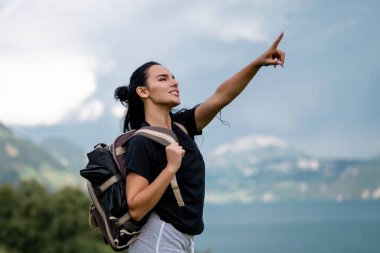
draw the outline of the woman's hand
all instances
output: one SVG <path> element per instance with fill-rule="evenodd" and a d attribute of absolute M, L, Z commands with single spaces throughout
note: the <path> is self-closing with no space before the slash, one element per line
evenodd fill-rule
<path fill-rule="evenodd" d="M 280 42 L 283 37 L 284 34 L 283 31 L 273 43 L 271 47 L 263 54 L 259 57 L 258 57 L 256 61 L 259 66 L 266 66 L 273 65 L 275 68 L 277 65 L 281 65 L 283 67 L 285 60 L 285 53 L 277 48 Z"/>
<path fill-rule="evenodd" d="M 167 163 L 167 168 L 174 174 L 177 172 L 181 165 L 182 159 L 185 153 L 185 150 L 177 143 L 172 143 L 166 147 L 166 153 L 168 164 Z"/>

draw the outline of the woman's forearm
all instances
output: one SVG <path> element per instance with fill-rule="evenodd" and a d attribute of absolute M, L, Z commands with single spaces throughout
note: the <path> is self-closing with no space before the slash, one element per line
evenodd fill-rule
<path fill-rule="evenodd" d="M 215 92 L 204 102 L 199 105 L 196 109 L 195 114 L 195 118 L 197 129 L 200 130 L 204 128 L 215 116 L 220 110 L 230 103 L 245 89 L 248 84 L 257 73 L 262 66 L 255 60 L 231 77 L 219 85 Z"/>
<path fill-rule="evenodd" d="M 261 67 L 261 66 L 256 59 L 240 71 L 222 83 L 217 89 L 214 96 L 217 96 L 217 100 L 220 101 L 222 108 L 231 102 L 242 92 L 257 73 Z"/>
<path fill-rule="evenodd" d="M 175 174 L 172 169 L 166 167 L 152 183 L 145 186 L 135 194 L 127 192 L 128 206 L 131 216 L 138 221 L 142 219 L 146 214 L 150 212 L 159 201 L 163 195 L 168 186 L 169 186 L 172 179 Z M 135 188 L 137 182 L 136 177 L 142 177 L 137 174 L 127 175 L 127 186 L 128 183 L 135 184 L 134 186 Z"/>

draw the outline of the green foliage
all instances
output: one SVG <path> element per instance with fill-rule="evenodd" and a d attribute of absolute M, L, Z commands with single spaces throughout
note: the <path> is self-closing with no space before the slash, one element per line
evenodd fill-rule
<path fill-rule="evenodd" d="M 48 253 L 70 253 L 74 252 L 89 253 L 108 253 L 113 252 L 111 248 L 105 244 L 99 231 L 88 226 L 88 213 L 89 201 L 86 195 L 80 190 L 73 188 L 65 188 L 57 192 L 50 194 L 36 181 L 22 182 L 17 188 L 7 184 L 0 186 L 0 253 L 37 253 L 41 252 Z"/>
<path fill-rule="evenodd" d="M 89 200 L 85 194 L 80 190 L 75 188 L 65 188 L 57 192 L 51 194 L 36 181 L 22 182 L 17 188 L 9 184 L 0 185 L 0 253 L 73 253 L 77 252 L 84 253 L 109 253 L 114 252 L 109 246 L 104 243 L 102 236 L 99 230 L 90 228 L 88 224 L 88 216 Z"/>

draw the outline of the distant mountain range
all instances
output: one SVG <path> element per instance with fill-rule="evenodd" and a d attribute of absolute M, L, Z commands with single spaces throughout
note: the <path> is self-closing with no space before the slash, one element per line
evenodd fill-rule
<path fill-rule="evenodd" d="M 293 200 L 331 200 L 335 201 L 356 200 L 375 200 L 380 199 L 380 160 L 376 158 L 368 160 L 350 160 L 332 159 L 326 160 L 313 157 L 293 148 L 284 140 L 270 136 L 261 136 L 254 135 L 236 139 L 229 143 L 224 144 L 215 149 L 207 158 L 208 163 L 207 170 L 207 179 L 208 185 L 207 198 L 208 202 L 221 203 L 226 203 L 237 201 L 250 203 L 255 201 L 268 202 Z"/>
<path fill-rule="evenodd" d="M 353 200 L 380 200 L 380 161 L 379 157 L 367 160 L 320 159 L 306 154 L 294 148 L 284 140 L 271 136 L 252 135 L 239 138 L 219 146 L 210 153 L 204 155 L 206 163 L 206 202 L 216 204 L 265 202 L 318 200 L 340 201 Z M 79 176 L 79 170 L 86 165 L 86 151 L 66 139 L 58 138 L 51 138 L 45 139 L 37 144 L 24 137 L 18 136 L 11 130 L 0 123 L 0 183 L 11 183 L 16 184 L 22 180 L 36 179 L 50 189 L 54 190 L 69 185 L 84 187 L 84 179 Z"/>
<path fill-rule="evenodd" d="M 50 144 L 43 144 L 39 145 L 22 136 L 17 135 L 4 125 L 0 123 L 0 184 L 8 183 L 17 184 L 24 180 L 36 180 L 42 184 L 50 190 L 56 190 L 65 186 L 78 186 L 82 184 L 77 170 L 70 166 L 71 162 L 66 157 L 66 153 L 72 150 L 72 146 L 62 141 L 61 144 L 55 142 L 56 140 L 51 141 Z M 75 158 L 67 156 L 68 158 L 72 158 L 73 163 L 78 162 L 78 157 Z M 77 150 L 77 156 L 84 156 L 82 151 Z M 65 151 L 60 152 L 64 147 Z"/>

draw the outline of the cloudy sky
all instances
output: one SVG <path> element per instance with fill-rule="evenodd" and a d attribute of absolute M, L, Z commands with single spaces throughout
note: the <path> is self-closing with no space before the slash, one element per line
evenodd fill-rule
<path fill-rule="evenodd" d="M 95 125 L 102 119 L 112 117 L 116 128 L 120 126 L 121 109 L 113 99 L 113 91 L 117 86 L 127 84 L 132 71 L 146 61 L 153 60 L 160 62 L 172 71 L 180 83 L 182 106 L 191 107 L 207 98 L 220 83 L 260 55 L 283 30 L 285 35 L 279 47 L 286 52 L 286 63 L 284 68 L 263 68 L 241 96 L 222 111 L 222 119 L 231 123 L 228 128 L 215 119 L 205 130 L 201 145 L 206 150 L 238 137 L 254 134 L 278 137 L 311 154 L 324 157 L 367 157 L 380 153 L 380 64 L 379 57 L 380 33 L 377 16 L 380 9 L 380 3 L 374 0 L 350 1 L 285 0 L 277 1 L 253 0 L 184 1 L 166 0 L 158 1 L 116 0 L 100 1 L 96 0 L 68 1 L 44 0 L 0 0 L 0 122 L 14 127 L 45 128 L 64 125 L 73 127 L 89 123 Z"/>

